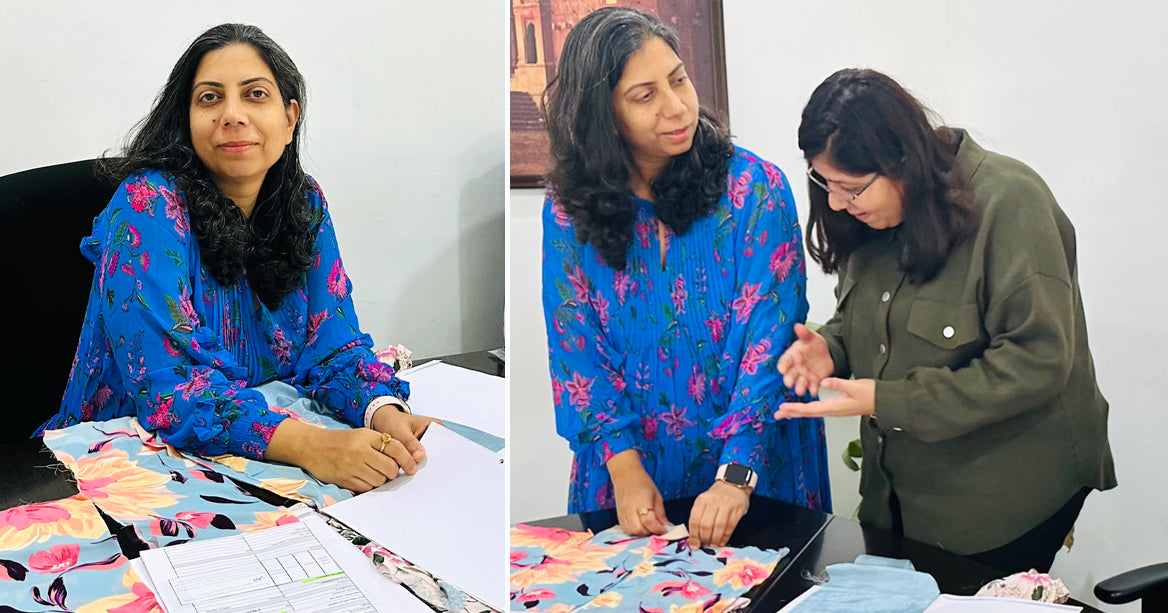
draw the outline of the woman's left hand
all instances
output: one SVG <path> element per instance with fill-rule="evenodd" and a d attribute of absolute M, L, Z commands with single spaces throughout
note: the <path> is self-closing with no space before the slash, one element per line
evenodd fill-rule
<path fill-rule="evenodd" d="M 785 402 L 780 405 L 779 410 L 774 415 L 775 419 L 782 419 L 798 417 L 835 417 L 874 414 L 875 379 L 854 379 L 826 378 L 820 382 L 820 400 L 806 403 L 796 402 Z M 822 398 L 824 390 L 839 392 L 827 398 Z"/>
<path fill-rule="evenodd" d="M 425 459 L 425 450 L 419 439 L 431 423 L 437 422 L 441 425 L 441 421 L 433 418 L 415 415 L 401 411 L 394 405 L 387 405 L 376 411 L 371 422 L 372 429 L 388 434 L 402 443 L 417 463 Z"/>
<path fill-rule="evenodd" d="M 750 501 L 750 494 L 747 490 L 722 481 L 715 481 L 710 488 L 697 497 L 691 510 L 689 521 L 689 542 L 691 549 L 697 549 L 700 545 L 724 546 L 733 532 L 742 516 L 746 514 Z"/>

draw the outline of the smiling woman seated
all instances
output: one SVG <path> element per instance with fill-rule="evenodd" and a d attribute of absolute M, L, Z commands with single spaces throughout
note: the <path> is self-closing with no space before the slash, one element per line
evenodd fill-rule
<path fill-rule="evenodd" d="M 179 58 L 148 116 L 141 122 L 119 158 L 104 159 L 104 171 L 123 181 L 109 204 L 94 221 L 92 234 L 82 242 L 82 253 L 96 265 L 86 315 L 61 409 L 40 430 L 132 414 L 174 446 L 205 455 L 229 453 L 299 465 L 321 480 L 357 491 L 369 490 L 404 472 L 413 474 L 425 452 L 418 438 L 431 420 L 410 414 L 404 402 L 409 388 L 373 356 L 371 338 L 359 328 L 330 216 L 320 187 L 300 168 L 299 147 L 306 99 L 303 78 L 284 50 L 255 26 L 224 24 L 202 33 Z M 269 402 L 257 386 L 276 381 L 286 382 L 355 429 L 325 430 L 308 426 Z"/>

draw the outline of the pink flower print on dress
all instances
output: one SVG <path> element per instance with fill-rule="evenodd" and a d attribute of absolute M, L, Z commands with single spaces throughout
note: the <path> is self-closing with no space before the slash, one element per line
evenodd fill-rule
<path fill-rule="evenodd" d="M 648 247 L 650 243 L 651 228 L 649 223 L 644 221 L 637 221 L 634 226 L 634 230 L 639 243 L 643 247 Z"/>
<path fill-rule="evenodd" d="M 291 364 L 291 354 L 292 343 L 288 340 L 286 335 L 283 330 L 277 326 L 273 335 L 274 339 L 271 345 L 273 354 L 277 356 L 282 364 L 286 365 Z"/>
<path fill-rule="evenodd" d="M 41 573 L 60 573 L 76 565 L 78 560 L 80 546 L 76 543 L 52 545 L 47 551 L 39 551 L 30 555 L 28 567 Z"/>
<path fill-rule="evenodd" d="M 338 258 L 334 263 L 331 271 L 327 279 L 328 290 L 336 300 L 341 301 L 345 299 L 348 294 L 347 277 L 341 261 Z"/>
<path fill-rule="evenodd" d="M 645 416 L 641 418 L 642 431 L 645 439 L 648 440 L 653 440 L 656 438 L 658 429 L 658 420 L 653 416 Z"/>
<path fill-rule="evenodd" d="M 212 368 L 196 367 L 190 370 L 190 380 L 186 382 L 178 384 L 175 388 L 176 393 L 182 391 L 182 396 L 184 400 L 190 400 L 191 396 L 197 394 L 210 387 L 210 378 L 213 372 Z"/>
<path fill-rule="evenodd" d="M 761 286 L 761 282 L 757 284 L 744 283 L 742 287 L 741 294 L 732 302 L 732 309 L 735 313 L 735 321 L 741 323 L 745 323 L 748 319 L 755 305 L 761 300 L 762 296 L 759 292 Z"/>
<path fill-rule="evenodd" d="M 703 402 L 706 389 L 706 379 L 699 366 L 694 366 L 693 371 L 687 383 L 687 392 L 697 405 Z"/>
<path fill-rule="evenodd" d="M 720 317 L 712 314 L 710 318 L 704 322 L 711 332 L 712 341 L 715 343 L 720 343 L 723 338 L 725 324 Z"/>
<path fill-rule="evenodd" d="M 179 303 L 181 311 L 191 327 L 195 328 L 200 326 L 200 319 L 193 306 L 192 297 L 189 291 L 182 291 L 179 298 Z"/>
<path fill-rule="evenodd" d="M 769 264 L 769 271 L 776 276 L 779 282 L 785 281 L 794 265 L 798 259 L 799 254 L 795 248 L 797 242 L 793 240 L 781 244 L 772 254 Z"/>
<path fill-rule="evenodd" d="M 555 223 L 560 226 L 565 228 L 570 227 L 572 223 L 569 215 L 564 210 L 561 204 L 557 201 L 553 201 L 552 206 L 552 210 L 554 217 Z"/>
<path fill-rule="evenodd" d="M 680 273 L 672 284 L 671 294 L 671 298 L 674 307 L 675 313 L 679 315 L 685 313 L 685 302 L 688 297 L 684 278 Z"/>
<path fill-rule="evenodd" d="M 568 276 L 568 278 L 575 291 L 575 295 L 576 301 L 582 304 L 587 304 L 589 295 L 589 282 L 587 276 L 581 267 L 576 266 Z"/>
<path fill-rule="evenodd" d="M 133 225 L 127 224 L 127 231 L 130 241 L 130 247 L 133 249 L 137 249 L 141 244 L 141 237 L 140 233 Z"/>
<path fill-rule="evenodd" d="M 783 184 L 783 177 L 781 171 L 779 171 L 777 167 L 770 163 L 765 163 L 762 166 L 768 181 L 768 187 L 773 190 L 777 187 L 781 188 Z M 768 198 L 768 210 L 770 210 L 773 205 L 773 198 Z"/>
<path fill-rule="evenodd" d="M 751 174 L 749 170 L 739 175 L 735 181 L 729 185 L 729 198 L 734 208 L 741 209 L 744 205 L 746 195 L 750 193 L 751 187 Z"/>
<path fill-rule="evenodd" d="M 610 384 L 617 393 L 621 393 L 626 389 L 627 385 L 623 374 L 616 372 L 610 372 L 608 376 L 609 382 Z"/>
<path fill-rule="evenodd" d="M 599 321 L 602 327 L 606 327 L 609 321 L 609 309 L 610 303 L 602 294 L 598 293 L 591 301 L 592 306 L 596 313 Z"/>
<path fill-rule="evenodd" d="M 156 400 L 157 405 L 153 413 L 147 417 L 147 421 L 153 429 L 164 429 L 169 428 L 172 424 L 172 418 L 171 409 L 173 405 L 173 396 L 168 394 L 165 398 L 160 396 Z"/>
<path fill-rule="evenodd" d="M 586 378 L 575 372 L 572 377 L 565 385 L 569 393 L 569 400 L 572 405 L 582 408 L 587 407 L 591 400 L 591 389 L 594 382 L 594 378 Z"/>
<path fill-rule="evenodd" d="M 189 222 L 184 203 L 174 192 L 165 187 L 160 187 L 159 192 L 163 198 L 165 203 L 165 211 L 166 219 L 174 219 L 174 229 L 181 237 L 185 237 L 189 230 Z"/>
<path fill-rule="evenodd" d="M 144 177 L 140 181 L 127 185 L 127 190 L 131 206 L 133 210 L 140 213 L 150 209 L 151 199 L 157 196 L 157 192 L 154 187 L 149 184 Z M 149 214 L 153 214 L 152 209 Z"/>
<path fill-rule="evenodd" d="M 322 310 L 319 314 L 309 314 L 309 320 L 307 326 L 307 337 L 305 342 L 305 346 L 311 346 L 316 342 L 318 329 L 330 316 L 327 311 Z"/>
<path fill-rule="evenodd" d="M 765 565 L 743 558 L 732 558 L 727 563 L 725 567 L 714 572 L 713 578 L 716 585 L 722 585 L 729 583 L 736 589 L 747 589 L 764 580 L 769 576 L 774 564 Z"/>
<path fill-rule="evenodd" d="M 614 271 L 613 280 L 613 287 L 617 297 L 618 304 L 624 305 L 627 294 L 630 288 L 631 279 L 625 270 Z"/>
<path fill-rule="evenodd" d="M 661 415 L 661 419 L 666 425 L 667 433 L 672 436 L 677 440 L 681 440 L 684 435 L 684 429 L 695 424 L 692 420 L 687 419 L 685 416 L 687 409 L 683 407 L 679 408 L 671 405 L 670 411 Z"/>
<path fill-rule="evenodd" d="M 757 374 L 758 366 L 772 356 L 766 352 L 771 348 L 771 344 L 769 340 L 763 338 L 759 343 L 749 346 L 742 359 L 740 366 L 741 370 L 748 374 L 753 375 Z"/>

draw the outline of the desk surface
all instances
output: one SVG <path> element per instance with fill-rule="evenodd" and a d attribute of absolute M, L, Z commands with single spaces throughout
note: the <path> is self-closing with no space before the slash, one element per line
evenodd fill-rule
<path fill-rule="evenodd" d="M 791 553 L 783 559 L 770 578 L 747 594 L 754 604 L 751 611 L 768 612 L 780 609 L 813 585 L 810 576 L 823 577 L 827 565 L 854 561 L 857 556 L 864 553 L 911 560 L 916 568 L 933 576 L 943 594 L 972 595 L 984 584 L 1003 575 L 1001 571 L 961 556 L 880 530 L 864 527 L 848 519 L 755 495 L 748 513 L 741 521 L 729 543 L 733 547 L 751 546 L 773 549 L 788 547 Z M 533 525 L 599 532 L 618 523 L 615 511 L 605 510 L 523 523 Z M 674 522 L 685 522 L 694 498 L 666 501 L 666 514 Z M 1072 601 L 1083 608 L 1084 613 L 1100 613 L 1097 609 Z"/>

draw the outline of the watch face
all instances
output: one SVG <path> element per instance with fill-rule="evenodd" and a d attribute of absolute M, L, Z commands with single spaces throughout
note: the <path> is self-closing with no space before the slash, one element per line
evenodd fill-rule
<path fill-rule="evenodd" d="M 723 480 L 736 485 L 747 485 L 749 481 L 752 472 L 749 467 L 739 464 L 727 464 Z"/>

